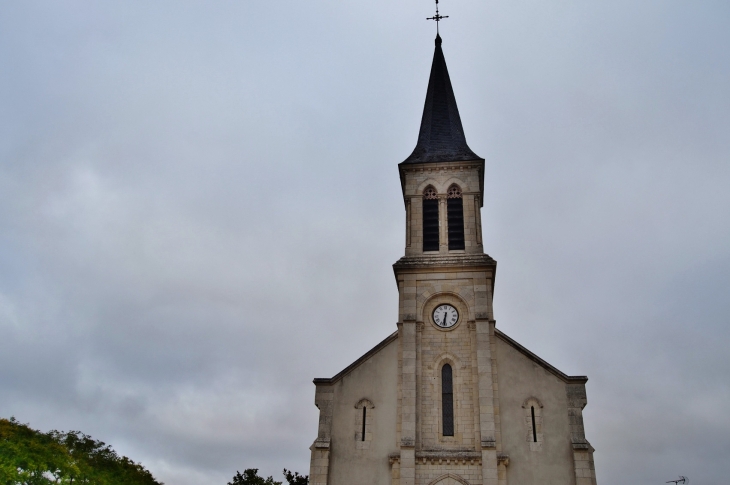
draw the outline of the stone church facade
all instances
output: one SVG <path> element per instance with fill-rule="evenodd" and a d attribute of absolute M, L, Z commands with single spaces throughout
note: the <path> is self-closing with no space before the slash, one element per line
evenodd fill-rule
<path fill-rule="evenodd" d="M 568 376 L 496 329 L 492 303 L 497 262 L 483 251 L 480 210 L 484 199 L 484 161 L 467 146 L 441 46 L 441 38 L 437 35 L 435 52 L 416 150 L 399 167 L 406 214 L 406 253 L 393 267 L 399 293 L 398 330 L 334 377 L 315 379 L 315 403 L 319 410 L 318 436 L 311 447 L 310 484 L 317 485 L 596 485 L 592 448 L 584 434 L 582 411 L 586 404 L 585 376 Z"/>

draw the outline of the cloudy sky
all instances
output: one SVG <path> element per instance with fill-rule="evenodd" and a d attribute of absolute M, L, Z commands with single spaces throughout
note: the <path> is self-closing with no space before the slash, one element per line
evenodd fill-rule
<path fill-rule="evenodd" d="M 0 3 L 0 417 L 15 417 L 39 429 L 81 429 L 141 463 L 169 485 L 224 485 L 236 471 L 253 466 L 279 479 L 282 467 L 308 472 L 309 446 L 316 435 L 313 377 L 330 377 L 396 329 L 397 291 L 390 265 L 404 253 L 404 211 L 396 166 L 415 146 L 433 49 L 432 3 L 426 0 L 318 1 L 27 0 Z M 697 484 L 725 484 L 730 474 L 730 78 L 730 4 L 726 1 L 628 0 L 442 0 L 444 48 L 469 145 L 486 160 L 484 223 L 485 250 L 499 262 L 494 308 L 499 328 L 568 374 L 588 374 L 587 436 L 594 446 L 599 484 L 659 484 L 683 474 Z"/>

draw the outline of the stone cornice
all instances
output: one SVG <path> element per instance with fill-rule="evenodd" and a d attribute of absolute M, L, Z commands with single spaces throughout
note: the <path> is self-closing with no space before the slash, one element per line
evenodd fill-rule
<path fill-rule="evenodd" d="M 403 196 L 405 201 L 406 197 L 405 188 L 405 177 L 407 173 L 428 173 L 453 172 L 476 169 L 478 171 L 480 203 L 480 208 L 483 204 L 484 198 L 484 167 L 485 163 L 484 159 L 479 158 L 474 160 L 466 161 L 436 162 L 412 163 L 402 163 L 398 165 L 401 182 Z"/>
<path fill-rule="evenodd" d="M 457 171 L 466 169 L 483 168 L 485 163 L 484 159 L 476 159 L 468 161 L 453 161 L 433 162 L 411 163 L 403 163 L 399 164 L 399 170 L 403 172 L 407 172 L 411 173 L 416 172 L 423 172 L 428 173 L 433 172 L 437 172 Z"/>
<path fill-rule="evenodd" d="M 468 267 L 470 268 L 483 266 L 496 267 L 496 261 L 487 254 L 453 254 L 449 255 L 410 256 L 401 257 L 393 266 L 394 271 L 416 269 L 448 268 L 451 267 Z"/>
<path fill-rule="evenodd" d="M 482 453 L 477 451 L 453 450 L 430 450 L 428 451 L 417 451 L 415 454 L 416 461 L 421 463 L 452 464 L 450 463 L 473 464 L 481 465 L 482 459 Z M 391 464 L 400 461 L 400 452 L 389 454 L 389 460 Z"/>

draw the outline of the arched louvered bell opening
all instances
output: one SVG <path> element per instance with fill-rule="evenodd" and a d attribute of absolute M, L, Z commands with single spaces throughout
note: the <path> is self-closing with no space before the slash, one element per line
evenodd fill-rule
<path fill-rule="evenodd" d="M 434 187 L 430 186 L 424 190 L 423 197 L 423 251 L 439 251 L 439 231 L 438 196 Z"/>
<path fill-rule="evenodd" d="M 456 185 L 452 185 L 447 192 L 447 206 L 448 228 L 448 244 L 449 250 L 465 250 L 464 235 L 463 198 L 461 189 Z"/>

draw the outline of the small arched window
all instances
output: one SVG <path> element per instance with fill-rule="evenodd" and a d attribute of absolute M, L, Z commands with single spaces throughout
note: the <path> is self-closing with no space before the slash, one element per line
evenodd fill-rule
<path fill-rule="evenodd" d="M 530 449 L 533 451 L 540 451 L 543 443 L 543 422 L 542 411 L 543 405 L 536 397 L 530 397 L 523 402 L 524 416 L 524 420 L 526 427 L 526 440 L 529 444 Z"/>
<path fill-rule="evenodd" d="M 368 449 L 373 438 L 374 422 L 374 405 L 369 399 L 363 398 L 355 406 L 356 411 L 355 420 L 355 433 L 356 449 Z"/>
<path fill-rule="evenodd" d="M 465 249 L 464 236 L 464 226 L 463 207 L 462 190 L 456 185 L 452 185 L 447 192 L 447 206 L 448 228 L 448 242 L 449 250 L 461 250 Z"/>
<path fill-rule="evenodd" d="M 439 219 L 438 196 L 434 186 L 429 186 L 424 190 L 423 197 L 423 251 L 439 251 Z"/>
<path fill-rule="evenodd" d="M 453 388 L 453 377 L 452 368 L 449 364 L 445 364 L 442 368 L 442 380 L 441 384 L 442 398 L 442 420 L 443 436 L 454 436 L 454 411 Z"/>

